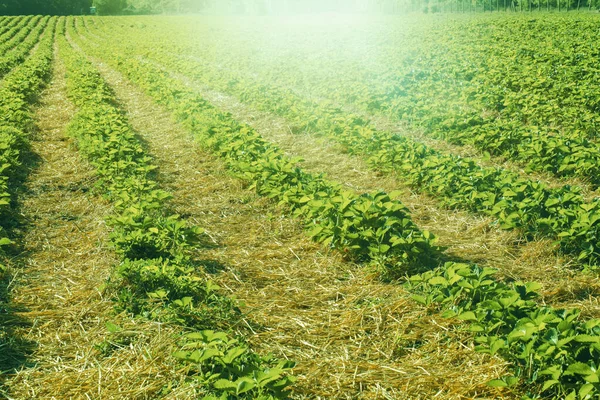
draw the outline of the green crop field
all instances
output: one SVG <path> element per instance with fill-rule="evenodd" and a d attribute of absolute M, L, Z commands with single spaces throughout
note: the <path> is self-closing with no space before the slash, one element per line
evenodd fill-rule
<path fill-rule="evenodd" d="M 0 399 L 594 399 L 600 396 L 600 58 L 600 17 L 586 1 L 566 4 L 570 12 L 543 12 L 541 2 L 524 5 L 532 12 L 465 13 L 449 3 L 442 9 L 455 12 L 396 15 L 340 13 L 267 16 L 0 16 Z"/>

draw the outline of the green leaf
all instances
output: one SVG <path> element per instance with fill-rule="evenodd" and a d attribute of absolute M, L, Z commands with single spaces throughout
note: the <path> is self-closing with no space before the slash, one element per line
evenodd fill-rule
<path fill-rule="evenodd" d="M 509 376 L 505 378 L 504 378 L 507 383 L 508 386 L 513 386 L 517 384 L 518 384 L 519 380 L 517 377 L 513 376 Z"/>
<path fill-rule="evenodd" d="M 429 304 L 427 299 L 425 296 L 419 295 L 411 295 L 411 298 L 415 301 L 419 303 L 424 305 L 428 305 Z"/>
<path fill-rule="evenodd" d="M 472 324 L 469 328 L 468 330 L 471 332 L 484 332 L 485 330 L 484 326 L 483 326 L 479 324 Z"/>
<path fill-rule="evenodd" d="M 508 385 L 504 380 L 498 379 L 494 379 L 487 382 L 487 386 L 494 387 L 507 387 Z"/>
<path fill-rule="evenodd" d="M 174 357 L 181 360 L 188 360 L 189 355 L 188 352 L 184 351 L 177 351 L 173 353 L 173 357 Z"/>
<path fill-rule="evenodd" d="M 236 381 L 237 385 L 236 391 L 238 395 L 241 394 L 245 393 L 251 390 L 255 387 L 256 387 L 256 383 L 250 378 L 246 377 L 242 377 Z"/>
<path fill-rule="evenodd" d="M 559 382 L 558 380 L 549 380 L 545 381 L 543 386 L 542 387 L 542 392 L 547 390 L 556 384 L 560 383 Z"/>
<path fill-rule="evenodd" d="M 457 318 L 464 321 L 476 321 L 478 320 L 474 312 L 470 311 L 468 311 L 461 314 L 459 314 Z"/>
<path fill-rule="evenodd" d="M 427 282 L 431 285 L 439 285 L 448 286 L 448 282 L 445 278 L 440 276 L 437 276 L 432 278 Z"/>
<path fill-rule="evenodd" d="M 493 341 L 490 346 L 490 351 L 492 355 L 496 354 L 499 350 L 506 347 L 506 344 L 504 340 L 502 339 L 497 339 Z"/>
<path fill-rule="evenodd" d="M 564 400 L 577 400 L 577 392 L 574 390 L 566 396 Z"/>
<path fill-rule="evenodd" d="M 579 335 L 575 336 L 574 340 L 577 342 L 584 343 L 598 343 L 600 342 L 600 338 L 599 336 L 595 336 L 584 334 L 583 335 Z"/>
<path fill-rule="evenodd" d="M 190 360 L 196 363 L 201 363 L 206 360 L 220 355 L 223 354 L 218 349 L 208 348 L 201 351 L 199 350 L 193 352 L 189 357 Z"/>
<path fill-rule="evenodd" d="M 570 364 L 566 371 L 574 374 L 583 375 L 590 375 L 594 373 L 595 371 L 588 365 L 584 363 L 579 362 L 572 364 Z"/>
<path fill-rule="evenodd" d="M 232 364 L 234 360 L 246 352 L 247 349 L 243 347 L 234 347 L 227 352 L 223 358 L 223 362 L 226 364 Z"/>
<path fill-rule="evenodd" d="M 545 206 L 547 207 L 551 207 L 555 205 L 560 203 L 560 199 L 556 198 L 550 198 L 545 202 Z"/>
<path fill-rule="evenodd" d="M 272 369 L 258 372 L 257 375 L 257 379 L 260 385 L 264 387 L 267 383 L 274 381 L 280 378 L 282 374 L 282 370 L 278 368 L 274 368 Z"/>
<path fill-rule="evenodd" d="M 589 383 L 588 384 L 584 384 L 579 390 L 579 396 L 581 400 L 585 399 L 593 390 L 594 392 L 594 385 L 593 385 Z"/>
<path fill-rule="evenodd" d="M 214 381 L 213 387 L 217 389 L 233 392 L 236 392 L 238 387 L 236 383 L 226 379 L 220 379 L 215 382 Z"/>
<path fill-rule="evenodd" d="M 111 333 L 116 333 L 122 330 L 123 329 L 119 326 L 111 322 L 106 322 L 106 326 L 107 330 Z"/>

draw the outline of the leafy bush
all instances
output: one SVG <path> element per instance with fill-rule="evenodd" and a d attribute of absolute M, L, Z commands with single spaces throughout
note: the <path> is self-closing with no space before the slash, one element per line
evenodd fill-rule
<path fill-rule="evenodd" d="M 289 375 L 295 363 L 289 361 L 278 362 L 269 358 L 262 358 L 255 354 L 250 352 L 247 346 L 221 332 L 206 330 L 184 335 L 181 341 L 182 350 L 175 353 L 175 356 L 189 363 L 195 373 L 194 377 L 202 389 L 203 400 L 228 400 L 238 399 L 267 400 L 287 398 L 287 389 L 296 379 Z"/>
<path fill-rule="evenodd" d="M 239 310 L 233 300 L 220 294 L 220 287 L 210 281 L 201 278 L 195 268 L 180 262 L 160 259 L 146 259 L 136 261 L 124 260 L 116 270 L 111 281 L 111 286 L 116 290 L 117 296 L 116 300 L 119 309 L 126 310 L 137 315 L 144 315 L 149 318 L 175 322 L 194 329 L 225 328 L 241 318 Z"/>
<path fill-rule="evenodd" d="M 600 356 L 600 319 L 579 320 L 579 311 L 557 309 L 546 306 L 540 306 L 533 300 L 539 296 L 540 284 L 518 282 L 507 284 L 494 279 L 495 270 L 466 264 L 448 263 L 438 269 L 410 277 L 406 287 L 414 294 L 413 299 L 424 305 L 436 305 L 444 310 L 442 315 L 449 318 L 456 318 L 469 324 L 469 330 L 476 335 L 476 351 L 501 356 L 513 363 L 513 375 L 488 382 L 492 386 L 511 386 L 522 382 L 550 395 L 572 399 L 588 399 L 600 392 L 600 374 L 597 369 Z"/>

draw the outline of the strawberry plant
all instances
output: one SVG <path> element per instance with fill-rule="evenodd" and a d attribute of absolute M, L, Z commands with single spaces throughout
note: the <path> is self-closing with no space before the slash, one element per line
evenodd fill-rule
<path fill-rule="evenodd" d="M 224 333 L 206 330 L 187 334 L 181 339 L 181 350 L 174 355 L 189 364 L 191 369 L 196 372 L 194 376 L 202 388 L 203 399 L 208 400 L 250 399 L 271 400 L 287 397 L 285 389 L 296 380 L 289 374 L 295 363 L 288 361 L 279 362 L 268 358 L 262 358 L 255 354 L 250 352 L 246 345 L 230 337 Z"/>
<path fill-rule="evenodd" d="M 587 209 L 595 209 L 598 200 L 585 201 L 577 187 L 567 186 L 552 189 L 538 181 L 522 178 L 519 174 L 498 168 L 482 168 L 473 160 L 440 153 L 408 138 L 377 130 L 372 127 L 368 120 L 347 114 L 338 108 L 306 100 L 291 90 L 263 84 L 252 79 L 212 68 L 194 60 L 153 49 L 144 53 L 163 64 L 182 71 L 206 84 L 239 96 L 241 100 L 259 108 L 284 116 L 294 124 L 292 130 L 298 132 L 317 132 L 343 144 L 349 152 L 366 156 L 373 168 L 397 174 L 415 188 L 438 197 L 445 206 L 464 209 L 493 216 L 502 228 L 520 230 L 526 239 L 549 237 L 558 241 L 560 253 L 573 255 L 578 264 L 583 266 L 596 265 L 599 255 L 597 236 L 598 220 L 589 217 Z M 193 113 L 206 107 L 204 99 L 196 99 L 197 105 L 190 101 L 181 109 L 179 118 L 189 124 L 193 124 Z M 177 100 L 176 95 L 157 87 L 147 89 L 154 92 L 163 104 L 167 105 Z M 202 123 L 195 123 L 194 129 L 203 130 Z M 165 72 L 154 71 L 157 76 L 167 77 Z M 565 147 L 557 143 L 556 148 Z M 517 137 L 516 142 L 522 141 Z"/>
<path fill-rule="evenodd" d="M 336 108 L 303 100 L 292 92 L 261 85 L 250 79 L 202 65 L 175 60 L 164 51 L 144 50 L 159 63 L 172 66 L 220 89 L 228 88 L 250 103 L 284 116 L 294 123 L 294 132 L 322 132 L 344 144 L 348 151 L 366 155 L 376 168 L 398 173 L 416 187 L 437 195 L 448 207 L 461 207 L 495 216 L 501 226 L 507 229 L 520 229 L 528 238 L 553 237 L 560 242 L 562 251 L 576 255 L 583 262 L 594 262 L 599 254 L 595 237 L 597 200 L 585 201 L 579 188 L 567 186 L 552 188 L 501 169 L 480 167 L 472 160 L 441 154 L 422 144 L 373 129 L 365 119 L 349 115 Z M 307 174 L 249 127 L 234 121 L 230 115 L 219 111 L 152 62 L 119 55 L 126 46 L 114 45 L 91 50 L 122 71 L 159 103 L 172 110 L 175 116 L 196 135 L 202 145 L 217 153 L 238 176 L 251 182 L 251 188 L 285 206 L 305 223 L 311 236 L 329 246 L 338 249 L 352 259 L 384 264 L 386 272 L 405 257 L 414 261 L 414 265 L 435 265 L 436 253 L 428 234 L 414 229 L 401 203 L 392 200 L 393 196 L 377 192 L 359 196 L 343 190 L 323 177 Z M 599 358 L 597 343 L 600 334 L 597 320 L 583 320 L 577 310 L 561 310 L 539 303 L 539 284 L 523 282 L 504 283 L 496 277 L 494 270 L 473 265 L 449 263 L 418 275 L 401 261 L 402 273 L 412 274 L 406 285 L 417 302 L 439 310 L 446 317 L 461 321 L 474 336 L 477 351 L 501 356 L 511 363 L 510 375 L 488 382 L 492 386 L 522 385 L 531 397 L 590 398 L 598 392 L 596 372 Z M 228 347 L 215 352 L 208 351 L 211 334 L 196 336 L 197 353 L 189 349 L 178 355 L 210 377 L 215 367 L 205 363 L 227 354 Z M 209 395 L 213 398 L 236 398 L 253 389 L 256 382 L 236 376 L 207 389 L 226 391 Z M 445 121 L 441 112 L 430 112 L 432 127 Z M 468 116 L 466 126 L 478 126 L 480 119 Z M 428 77 L 427 72 L 415 71 L 414 79 Z M 152 292 L 156 298 L 166 299 L 166 292 Z M 226 368 L 218 360 L 218 375 Z M 425 111 L 416 109 L 411 111 L 418 114 Z M 371 108 L 383 105 L 373 102 Z M 433 262 L 423 261 L 431 256 Z"/>
<path fill-rule="evenodd" d="M 200 228 L 191 226 L 177 215 L 169 213 L 165 206 L 170 194 L 160 189 L 153 179 L 152 172 L 155 168 L 129 125 L 123 112 L 119 110 L 113 93 L 92 64 L 81 54 L 74 50 L 65 38 L 65 25 L 60 24 L 59 51 L 66 65 L 68 95 L 79 108 L 69 126 L 69 132 L 77 141 L 80 150 L 95 168 L 101 183 L 99 187 L 114 205 L 114 214 L 106 220 L 114 228 L 109 238 L 123 259 L 110 279 L 109 286 L 115 292 L 116 309 L 184 327 L 188 330 L 203 330 L 196 334 L 182 335 L 182 349 L 173 355 L 184 363 L 191 363 L 188 382 L 205 395 L 240 396 L 247 398 L 286 398 L 287 387 L 294 381 L 289 375 L 292 365 L 261 357 L 226 333 L 204 329 L 229 329 L 240 317 L 235 302 L 219 293 L 220 288 L 200 275 L 189 254 L 202 232 Z M 207 346 L 208 352 L 197 355 L 200 346 Z M 103 352 L 107 345 L 102 344 L 98 346 Z"/>
<path fill-rule="evenodd" d="M 597 367 L 600 356 L 600 319 L 580 320 L 579 310 L 565 310 L 539 305 L 535 301 L 540 285 L 533 283 L 516 282 L 509 284 L 494 279 L 495 270 L 464 264 L 447 263 L 438 269 L 410 277 L 406 287 L 414 293 L 413 298 L 422 305 L 439 307 L 446 318 L 455 318 L 468 324 L 468 329 L 475 334 L 476 351 L 504 357 L 513 363 L 513 375 L 490 381 L 489 386 L 510 386 L 522 382 L 545 394 L 560 398 L 583 399 L 591 398 L 600 392 Z"/>

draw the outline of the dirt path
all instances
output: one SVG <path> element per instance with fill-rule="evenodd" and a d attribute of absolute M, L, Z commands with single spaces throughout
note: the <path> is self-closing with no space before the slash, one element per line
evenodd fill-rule
<path fill-rule="evenodd" d="M 485 380 L 501 373 L 504 363 L 473 352 L 472 348 L 463 344 L 464 334 L 449 326 L 447 322 L 417 306 L 400 286 L 381 284 L 364 269 L 344 262 L 334 253 L 329 253 L 309 240 L 294 221 L 285 217 L 268 201 L 258 198 L 226 170 L 221 162 L 198 148 L 189 134 L 171 120 L 170 113 L 159 107 L 118 73 L 102 63 L 96 63 L 128 113 L 131 124 L 140 135 L 159 168 L 159 180 L 174 196 L 172 204 L 175 211 L 207 230 L 215 245 L 211 250 L 202 249 L 198 256 L 215 271 L 214 280 L 243 302 L 253 324 L 242 328 L 259 351 L 293 359 L 299 362 L 296 372 L 299 377 L 294 393 L 295 398 L 350 399 L 365 398 L 430 398 L 439 392 L 439 398 L 458 398 L 486 392 Z"/>
<path fill-rule="evenodd" d="M 113 316 L 111 298 L 99 291 L 117 260 L 108 246 L 108 231 L 103 219 L 110 211 L 110 205 L 93 192 L 94 176 L 92 168 L 81 160 L 74 145 L 65 135 L 65 128 L 75 110 L 65 96 L 64 66 L 57 61 L 53 79 L 42 95 L 35 117 L 39 130 L 31 142 L 31 152 L 41 159 L 38 166 L 31 173 L 21 196 L 20 211 L 25 222 L 22 228 L 22 252 L 15 261 L 16 275 L 12 285 L 10 308 L 19 324 L 12 331 L 16 342 L 29 344 L 28 356 L 23 368 L 8 374 L 6 385 L 10 399 L 151 398 L 174 378 L 169 358 L 172 350 L 171 332 L 151 323 L 128 321 L 125 316 Z M 111 339 L 105 325 L 109 320 L 131 329 L 134 339 L 129 347 L 115 348 L 113 354 L 104 354 L 96 347 Z M 162 379 L 151 379 L 162 374 Z"/>

